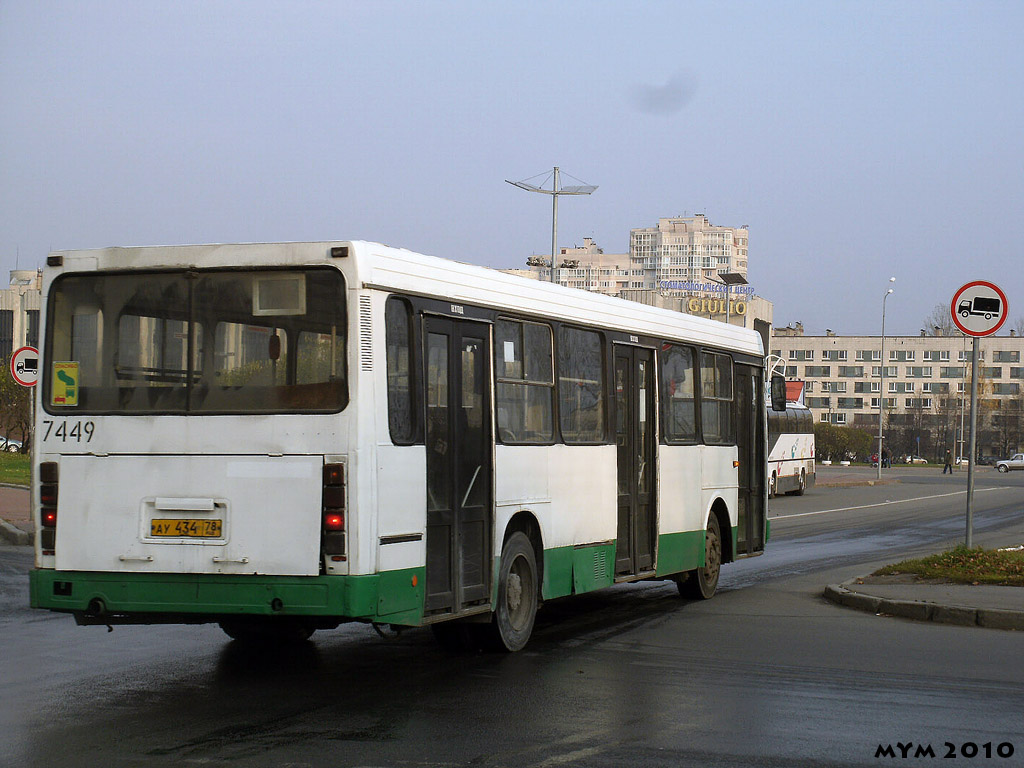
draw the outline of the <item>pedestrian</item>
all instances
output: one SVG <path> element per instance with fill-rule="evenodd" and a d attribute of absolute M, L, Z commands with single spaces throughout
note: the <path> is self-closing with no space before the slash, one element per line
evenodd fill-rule
<path fill-rule="evenodd" d="M 945 454 L 945 463 L 943 471 L 943 474 L 947 474 L 947 470 L 951 474 L 953 473 L 952 466 L 952 455 L 950 450 L 947 450 Z"/>

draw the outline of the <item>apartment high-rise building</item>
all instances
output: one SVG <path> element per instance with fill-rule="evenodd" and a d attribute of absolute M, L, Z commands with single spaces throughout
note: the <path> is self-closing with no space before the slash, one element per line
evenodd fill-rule
<path fill-rule="evenodd" d="M 754 327 L 751 317 L 755 317 L 762 328 L 771 323 L 772 305 L 754 294 L 753 288 L 745 284 L 747 272 L 748 228 L 714 226 L 703 213 L 691 216 L 660 218 L 656 227 L 631 229 L 629 254 L 607 254 L 590 238 L 585 238 L 582 246 L 560 248 L 554 262 L 554 281 L 564 286 L 599 292 L 649 304 L 668 307 L 687 313 Z M 550 255 L 535 255 L 527 259 L 527 270 L 505 270 L 548 282 L 552 277 L 552 261 Z M 726 290 L 721 274 L 740 275 L 740 284 Z"/>
<path fill-rule="evenodd" d="M 705 214 L 659 219 L 657 227 L 630 230 L 630 269 L 643 271 L 643 285 L 630 285 L 635 288 L 658 289 L 673 291 L 701 292 L 691 286 L 718 282 L 718 275 L 726 272 L 739 274 L 746 278 L 747 272 L 748 229 L 712 225 Z"/>

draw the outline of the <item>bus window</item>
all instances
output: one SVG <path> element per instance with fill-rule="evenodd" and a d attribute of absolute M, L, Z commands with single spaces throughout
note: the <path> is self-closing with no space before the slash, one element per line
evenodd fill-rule
<path fill-rule="evenodd" d="M 665 344 L 661 352 L 661 398 L 664 410 L 663 421 L 663 435 L 668 443 L 681 443 L 694 442 L 697 438 L 695 400 L 695 373 L 694 354 L 692 348 Z"/>
<path fill-rule="evenodd" d="M 413 401 L 410 334 L 410 323 L 411 315 L 408 303 L 401 299 L 392 297 L 387 300 L 385 314 L 388 404 L 388 417 L 390 434 L 393 442 L 397 444 L 407 444 L 412 442 L 414 437 Z"/>
<path fill-rule="evenodd" d="M 49 358 L 74 367 L 79 373 L 74 401 L 65 400 L 54 382 L 56 368 L 43 371 L 44 405 L 53 412 L 74 408 L 76 413 L 142 414 L 147 413 L 224 413 L 337 412 L 346 405 L 345 354 L 346 322 L 343 278 L 338 271 L 320 268 L 296 270 L 211 270 L 70 275 L 56 279 L 50 293 Z"/>
<path fill-rule="evenodd" d="M 503 443 L 550 443 L 553 439 L 552 396 L 553 391 L 551 333 L 550 326 L 523 321 L 498 320 L 495 326 L 496 402 L 499 435 Z"/>
<path fill-rule="evenodd" d="M 732 359 L 727 355 L 704 352 L 702 356 L 701 371 L 701 388 L 702 422 L 704 441 L 711 444 L 729 444 L 735 441 L 732 416 L 733 387 L 732 382 Z"/>
<path fill-rule="evenodd" d="M 604 397 L 603 374 L 604 370 L 601 337 L 598 333 L 571 328 L 563 327 L 559 332 L 558 374 L 559 378 L 559 404 L 560 422 L 563 440 L 567 443 L 598 443 L 604 440 L 604 428 L 603 407 Z"/>

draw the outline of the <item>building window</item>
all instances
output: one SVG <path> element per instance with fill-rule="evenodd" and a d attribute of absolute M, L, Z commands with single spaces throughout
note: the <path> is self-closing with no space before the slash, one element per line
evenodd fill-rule
<path fill-rule="evenodd" d="M 992 385 L 992 394 L 997 395 L 1015 395 L 1019 394 L 1020 386 L 1017 382 L 1011 383 L 996 383 Z"/>
<path fill-rule="evenodd" d="M 993 362 L 1015 363 L 1020 362 L 1020 350 L 1003 350 L 993 352 Z"/>
<path fill-rule="evenodd" d="M 837 407 L 841 409 L 859 409 L 863 408 L 863 398 L 848 397 L 837 398 Z"/>
<path fill-rule="evenodd" d="M 931 351 L 925 351 L 923 355 L 923 360 L 926 362 L 949 362 L 950 358 L 950 354 L 949 351 L 940 351 L 935 350 Z"/>
<path fill-rule="evenodd" d="M 806 399 L 806 405 L 810 408 L 831 408 L 831 397 L 810 397 Z"/>
<path fill-rule="evenodd" d="M 830 376 L 831 366 L 814 366 L 810 365 L 805 367 L 805 376 L 808 378 L 822 378 Z"/>
<path fill-rule="evenodd" d="M 924 378 L 932 376 L 932 366 L 906 366 L 906 378 Z"/>
<path fill-rule="evenodd" d="M 880 362 L 881 356 L 880 350 L 858 350 L 856 353 L 856 362 L 871 362 L 876 361 Z"/>
<path fill-rule="evenodd" d="M 961 366 L 940 367 L 940 378 L 965 378 L 965 368 Z"/>
<path fill-rule="evenodd" d="M 824 350 L 822 353 L 822 360 L 841 361 L 847 361 L 847 350 Z"/>
<path fill-rule="evenodd" d="M 813 350 L 789 350 L 789 359 L 793 361 L 812 361 L 814 358 Z"/>
<path fill-rule="evenodd" d="M 838 376 L 850 378 L 860 378 L 864 376 L 864 366 L 838 366 Z"/>
<path fill-rule="evenodd" d="M 889 362 L 913 362 L 915 358 L 915 350 L 890 350 L 889 355 Z"/>
<path fill-rule="evenodd" d="M 8 360 L 14 351 L 14 314 L 13 310 L 0 310 L 0 355 L 4 360 Z"/>
<path fill-rule="evenodd" d="M 980 369 L 980 377 L 982 378 L 995 379 L 1002 378 L 1002 366 L 982 366 Z"/>
<path fill-rule="evenodd" d="M 38 349 L 39 345 L 39 310 L 26 310 L 27 320 L 26 342 L 28 345 Z"/>

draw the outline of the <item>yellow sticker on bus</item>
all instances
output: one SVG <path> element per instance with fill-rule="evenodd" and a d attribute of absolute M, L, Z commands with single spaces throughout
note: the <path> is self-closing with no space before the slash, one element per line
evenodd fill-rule
<path fill-rule="evenodd" d="M 54 362 L 51 390 L 51 406 L 78 406 L 79 378 L 79 362 L 74 362 Z"/>

